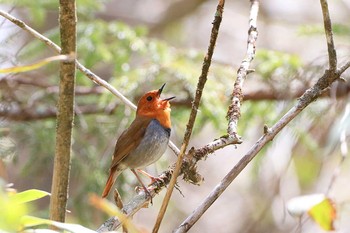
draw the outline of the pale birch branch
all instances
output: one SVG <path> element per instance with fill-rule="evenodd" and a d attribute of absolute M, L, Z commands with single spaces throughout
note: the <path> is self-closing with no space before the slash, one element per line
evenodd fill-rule
<path fill-rule="evenodd" d="M 241 103 L 243 99 L 243 94 L 242 92 L 243 84 L 247 76 L 252 70 L 249 69 L 251 63 L 255 56 L 256 49 L 255 44 L 258 36 L 257 25 L 257 19 L 259 8 L 259 1 L 251 1 L 251 6 L 249 20 L 248 38 L 247 43 L 247 48 L 245 57 L 240 66 L 237 73 L 237 77 L 235 82 L 233 91 L 231 97 L 231 103 L 228 110 L 227 114 L 227 118 L 229 122 L 227 131 L 229 135 L 237 135 L 237 127 L 238 121 L 241 115 L 240 110 Z"/>

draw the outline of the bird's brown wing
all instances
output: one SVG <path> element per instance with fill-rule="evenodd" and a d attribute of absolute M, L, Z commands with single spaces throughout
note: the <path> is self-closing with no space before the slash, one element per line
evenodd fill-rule
<path fill-rule="evenodd" d="M 143 117 L 137 116 L 135 119 L 127 129 L 123 132 L 119 138 L 116 143 L 115 149 L 111 166 L 111 169 L 118 165 L 127 155 L 139 145 L 144 135 L 149 124 L 152 119 L 147 117 Z"/>

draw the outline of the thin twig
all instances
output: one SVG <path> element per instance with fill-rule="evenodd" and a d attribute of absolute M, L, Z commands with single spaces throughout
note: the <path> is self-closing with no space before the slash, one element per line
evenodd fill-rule
<path fill-rule="evenodd" d="M 258 36 L 257 25 L 257 19 L 259 8 L 259 1 L 251 1 L 251 6 L 249 20 L 249 25 L 247 45 L 247 49 L 245 57 L 240 66 L 237 72 L 237 76 L 232 94 L 231 101 L 227 114 L 227 118 L 229 122 L 227 131 L 229 135 L 237 135 L 237 127 L 238 121 L 240 117 L 240 108 L 243 97 L 242 89 L 244 81 L 246 78 L 249 71 L 250 64 L 254 58 L 256 49 L 255 44 Z"/>
<path fill-rule="evenodd" d="M 107 82 L 99 77 L 81 64 L 77 59 L 76 61 L 76 67 L 86 76 L 97 84 L 104 87 L 120 99 L 123 103 L 131 108 L 131 109 L 136 110 L 136 105 L 135 105 L 117 90 L 111 85 Z M 24 23 L 23 21 L 18 19 L 2 10 L 0 10 L 0 15 L 7 19 L 24 30 L 28 32 L 36 38 L 43 42 L 56 53 L 60 53 L 61 52 L 61 48 L 56 44 L 55 43 Z M 174 153 L 178 155 L 180 151 L 172 141 L 169 141 L 169 146 L 174 152 Z"/>
<path fill-rule="evenodd" d="M 114 189 L 114 200 L 116 205 L 119 209 L 123 209 L 124 205 L 121 198 L 119 193 L 117 189 Z M 123 233 L 128 233 L 128 231 L 125 225 L 123 223 L 122 227 Z"/>
<path fill-rule="evenodd" d="M 193 102 L 189 119 L 186 129 L 183 141 L 181 148 L 172 177 L 161 207 L 157 217 L 156 222 L 152 231 L 153 233 L 157 233 L 165 213 L 179 174 L 180 174 L 181 167 L 187 148 L 189 142 L 196 117 L 202 94 L 207 78 L 208 73 L 218 34 L 222 18 L 225 0 L 219 0 L 213 23 L 210 40 L 207 53 L 204 59 L 202 67 L 202 72 L 199 78 L 197 86 L 195 98 Z"/>
<path fill-rule="evenodd" d="M 329 70 L 335 72 L 337 68 L 337 56 L 334 44 L 333 37 L 332 25 L 330 17 L 328 5 L 327 0 L 320 0 L 322 10 L 324 26 L 327 43 L 329 60 Z"/>
<path fill-rule="evenodd" d="M 328 196 L 334 185 L 341 171 L 341 168 L 346 159 L 348 155 L 348 148 L 346 138 L 346 130 L 345 128 L 341 130 L 339 139 L 340 145 L 341 158 L 338 164 L 334 170 L 330 180 L 330 182 L 326 192 L 326 196 Z M 346 120 L 349 118 L 350 114 L 350 103 L 348 103 L 345 109 L 344 115 L 343 116 L 340 122 L 340 125 L 344 125 Z"/>

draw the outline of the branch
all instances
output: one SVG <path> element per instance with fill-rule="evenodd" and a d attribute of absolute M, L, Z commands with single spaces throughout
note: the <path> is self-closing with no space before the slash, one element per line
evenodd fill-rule
<path fill-rule="evenodd" d="M 56 221 L 65 222 L 70 175 L 70 171 L 72 139 L 72 131 L 74 119 L 74 103 L 75 91 L 76 65 L 74 60 L 62 62 L 60 64 L 60 72 L 59 95 L 57 111 L 56 143 L 54 160 L 54 164 L 51 191 L 50 206 L 50 219 Z M 60 39 L 62 46 L 61 54 L 65 55 L 76 54 L 76 24 L 77 20 L 76 11 L 76 4 L 74 0 L 60 0 L 59 15 L 60 35 Z"/>
<path fill-rule="evenodd" d="M 202 95 L 203 90 L 206 82 L 208 73 L 216 42 L 222 18 L 225 0 L 219 0 L 213 23 L 210 40 L 207 53 L 204 59 L 202 67 L 202 72 L 199 78 L 196 91 L 195 98 L 192 104 L 191 111 L 180 152 L 178 157 L 174 171 L 171 178 L 170 183 L 165 196 L 154 227 L 152 231 L 153 233 L 157 233 L 159 229 L 161 223 L 164 216 L 170 199 L 178 177 L 180 173 L 181 168 L 183 159 L 191 136 L 198 109 Z"/>
<path fill-rule="evenodd" d="M 57 115 L 57 108 L 55 107 L 48 107 L 44 109 L 45 110 L 41 109 L 39 111 L 34 108 L 30 107 L 24 108 L 11 108 L 11 106 L 2 105 L 0 109 L 0 117 L 5 117 L 7 121 L 8 120 L 15 121 L 29 121 L 46 119 L 51 118 L 55 118 Z M 77 115 L 83 114 L 87 114 L 106 113 L 107 112 L 106 108 L 102 108 L 95 105 L 85 105 L 83 106 L 77 106 L 76 105 L 74 114 Z"/>
<path fill-rule="evenodd" d="M 120 99 L 125 105 L 130 107 L 131 109 L 136 110 L 136 105 L 135 105 L 111 85 L 107 82 L 99 77 L 81 64 L 77 59 L 76 62 L 76 66 L 81 72 L 95 83 L 105 88 Z M 0 15 L 7 19 L 24 30 L 28 32 L 32 35 L 38 39 L 43 42 L 56 53 L 60 53 L 61 52 L 61 48 L 49 39 L 39 33 L 38 32 L 27 25 L 22 21 L 16 18 L 2 10 L 0 10 Z M 179 154 L 179 150 L 176 146 L 172 141 L 169 141 L 169 145 L 168 146 L 172 149 L 175 154 Z"/>
<path fill-rule="evenodd" d="M 329 69 L 334 72 L 337 68 L 337 56 L 336 51 L 334 45 L 333 38 L 332 25 L 329 13 L 327 0 L 320 0 L 322 10 L 324 25 L 325 33 L 327 42 L 329 61 Z"/>
<path fill-rule="evenodd" d="M 237 135 L 237 127 L 238 121 L 240 117 L 240 108 L 243 97 L 242 89 L 245 78 L 246 79 L 247 75 L 252 70 L 249 70 L 250 64 L 254 58 L 256 49 L 255 44 L 258 36 L 257 25 L 257 17 L 259 9 L 259 1 L 251 0 L 251 6 L 249 20 L 249 27 L 248 34 L 247 49 L 245 57 L 240 66 L 237 73 L 237 78 L 234 84 L 234 88 L 231 96 L 231 103 L 228 110 L 227 114 L 227 118 L 229 122 L 227 131 L 229 135 Z"/>

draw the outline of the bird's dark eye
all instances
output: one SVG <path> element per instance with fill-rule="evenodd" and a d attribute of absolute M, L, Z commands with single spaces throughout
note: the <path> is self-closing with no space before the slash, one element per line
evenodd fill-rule
<path fill-rule="evenodd" d="M 153 99 L 152 96 L 148 96 L 147 99 L 147 101 L 151 101 Z"/>

